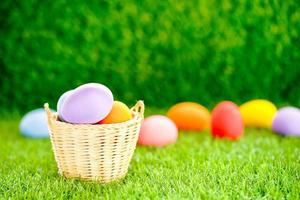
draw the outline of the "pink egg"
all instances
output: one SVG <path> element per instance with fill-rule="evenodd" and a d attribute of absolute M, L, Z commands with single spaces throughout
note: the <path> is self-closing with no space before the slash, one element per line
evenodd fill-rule
<path fill-rule="evenodd" d="M 174 143 L 176 142 L 178 135 L 178 131 L 176 126 L 174 122 L 168 118 L 164 116 L 160 115 L 155 115 L 149 117 L 144 120 L 142 124 L 138 141 L 138 144 L 148 146 L 157 146 L 159 147 Z"/>

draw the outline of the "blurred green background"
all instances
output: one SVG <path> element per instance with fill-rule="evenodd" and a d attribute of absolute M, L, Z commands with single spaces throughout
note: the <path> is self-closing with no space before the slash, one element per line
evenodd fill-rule
<path fill-rule="evenodd" d="M 0 64 L 0 110 L 10 111 L 15 110 L 24 111 L 42 106 L 45 101 L 54 107 L 59 96 L 65 91 L 87 82 L 97 82 L 105 84 L 113 91 L 115 98 L 132 105 L 137 99 L 144 99 L 147 106 L 155 107 L 167 107 L 179 101 L 195 101 L 207 106 L 212 106 L 217 102 L 224 99 L 232 100 L 239 103 L 255 98 L 267 98 L 278 104 L 292 104 L 300 107 L 300 1 L 233 0 L 215 1 L 210 0 L 176 1 L 92 1 L 76 0 L 71 2 L 62 0 L 54 1 L 27 0 L 27 1 L 1 1 Z"/>

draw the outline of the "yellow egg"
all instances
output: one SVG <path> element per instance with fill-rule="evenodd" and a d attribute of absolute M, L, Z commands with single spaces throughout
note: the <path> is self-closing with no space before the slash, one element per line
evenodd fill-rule
<path fill-rule="evenodd" d="M 252 100 L 247 102 L 243 104 L 239 107 L 243 120 L 245 126 L 251 127 L 266 128 L 271 128 L 273 119 L 277 111 L 277 109 L 275 105 L 271 102 L 267 100 L 259 99 L 255 99 L 257 100 Z"/>
<path fill-rule="evenodd" d="M 113 106 L 111 111 L 103 120 L 98 123 L 103 124 L 108 124 L 124 122 L 129 120 L 132 119 L 132 116 L 129 108 L 123 103 L 119 101 L 114 101 Z"/>

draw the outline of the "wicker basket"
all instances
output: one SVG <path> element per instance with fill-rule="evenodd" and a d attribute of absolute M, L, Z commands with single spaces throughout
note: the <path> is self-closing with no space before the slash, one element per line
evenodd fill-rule
<path fill-rule="evenodd" d="M 104 183 L 115 181 L 121 179 L 126 176 L 127 170 L 135 149 L 144 112 L 144 106 L 143 101 L 138 101 L 136 105 L 131 110 L 134 119 L 121 123 L 96 125 L 87 125 L 71 124 L 59 121 L 57 114 L 52 113 L 47 103 L 44 106 L 47 113 L 48 123 L 53 151 L 59 169 L 59 173 L 67 178 L 77 178 L 85 180 L 95 180 Z"/>

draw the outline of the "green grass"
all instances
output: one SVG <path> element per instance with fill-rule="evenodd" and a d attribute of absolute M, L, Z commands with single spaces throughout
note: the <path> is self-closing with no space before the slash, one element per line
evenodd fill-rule
<path fill-rule="evenodd" d="M 105 185 L 89 182 L 83 182 L 76 180 L 66 180 L 58 175 L 49 140 L 45 139 L 34 140 L 21 137 L 18 131 L 18 118 L 0 119 L 0 197 L 4 199 L 21 199 L 25 198 L 32 199 L 94 199 L 98 198 L 123 199 L 180 199 L 184 198 L 195 199 L 201 198 L 206 199 L 239 199 L 252 198 L 277 199 L 281 198 L 300 199 L 300 138 L 285 138 L 265 130 L 248 129 L 240 141 L 232 142 L 225 140 L 213 140 L 208 133 L 181 133 L 177 143 L 164 148 L 152 148 L 138 147 L 133 157 L 128 174 L 121 182 Z"/>

